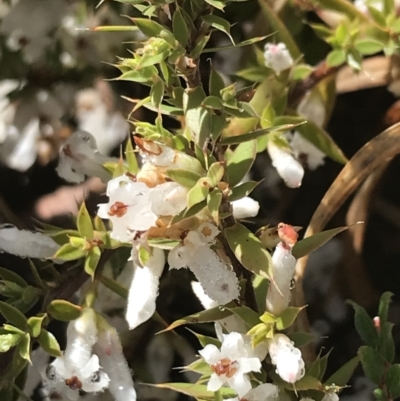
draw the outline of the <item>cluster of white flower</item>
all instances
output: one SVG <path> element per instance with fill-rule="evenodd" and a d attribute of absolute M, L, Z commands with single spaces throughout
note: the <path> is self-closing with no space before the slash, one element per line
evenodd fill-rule
<path fill-rule="evenodd" d="M 49 395 L 53 397 L 65 397 L 69 400 L 74 401 L 78 400 L 81 395 L 88 393 L 98 393 L 108 389 L 116 401 L 136 401 L 136 394 L 129 369 L 124 357 L 118 335 L 114 328 L 108 325 L 105 320 L 91 309 L 85 309 L 80 318 L 70 322 L 67 331 L 67 345 L 63 356 L 57 358 L 41 373 Z"/>

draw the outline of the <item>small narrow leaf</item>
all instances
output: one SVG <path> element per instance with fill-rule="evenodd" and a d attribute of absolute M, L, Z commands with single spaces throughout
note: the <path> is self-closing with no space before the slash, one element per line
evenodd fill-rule
<path fill-rule="evenodd" d="M 18 285 L 23 288 L 28 286 L 28 284 L 21 276 L 10 270 L 2 267 L 0 267 L 0 275 L 1 279 L 9 281 L 14 283 Z"/>
<path fill-rule="evenodd" d="M 174 181 L 186 187 L 190 188 L 194 187 L 201 177 L 201 175 L 193 171 L 180 169 L 171 169 L 166 171 L 166 175 Z"/>
<path fill-rule="evenodd" d="M 400 396 L 400 379 L 399 381 L 400 373 L 400 364 L 392 364 L 394 365 L 390 366 L 386 374 L 386 385 L 389 392 L 393 400 Z"/>
<path fill-rule="evenodd" d="M 11 348 L 17 345 L 21 339 L 21 335 L 19 334 L 1 334 L 0 337 L 0 352 L 6 352 Z"/>
<path fill-rule="evenodd" d="M 43 321 L 47 318 L 47 314 L 42 314 L 42 316 L 33 316 L 28 319 L 28 328 L 31 335 L 31 336 L 35 338 L 39 336 L 42 328 Z"/>
<path fill-rule="evenodd" d="M 85 263 L 84 266 L 85 272 L 93 278 L 99 261 L 101 256 L 101 252 L 98 246 L 96 246 L 91 249 L 88 252 L 85 259 Z"/>
<path fill-rule="evenodd" d="M 393 297 L 393 293 L 389 292 L 384 292 L 386 293 L 383 293 L 380 299 L 379 306 L 379 313 L 378 313 L 380 320 L 381 325 L 385 324 L 387 321 L 389 306 L 391 302 L 391 298 Z"/>
<path fill-rule="evenodd" d="M 248 307 L 244 306 L 239 307 L 229 308 L 229 309 L 232 313 L 236 315 L 247 325 L 249 329 L 253 327 L 258 324 L 259 324 L 259 314 Z"/>
<path fill-rule="evenodd" d="M 387 363 L 392 363 L 394 359 L 395 353 L 395 346 L 392 333 L 393 323 L 386 322 L 381 325 L 379 337 L 379 346 L 378 348 L 380 353 L 385 359 Z"/>
<path fill-rule="evenodd" d="M 189 209 L 193 207 L 194 205 L 198 204 L 206 199 L 209 192 L 210 186 L 206 178 L 201 178 L 195 186 L 188 192 L 187 197 L 187 208 Z"/>
<path fill-rule="evenodd" d="M 244 197 L 249 195 L 260 182 L 251 181 L 247 181 L 231 189 L 228 196 L 228 201 L 232 202 L 236 200 L 242 199 Z"/>
<path fill-rule="evenodd" d="M 209 194 L 207 199 L 207 203 L 208 209 L 213 219 L 216 224 L 219 224 L 219 209 L 221 204 L 222 198 L 222 193 L 218 188 L 214 188 Z"/>
<path fill-rule="evenodd" d="M 289 306 L 280 316 L 279 315 L 276 322 L 276 326 L 278 330 L 284 330 L 291 326 L 294 322 L 298 315 L 305 307 L 293 307 Z"/>
<path fill-rule="evenodd" d="M 27 325 L 27 320 L 25 316 L 19 310 L 5 302 L 0 301 L 0 312 L 8 322 L 9 322 L 13 325 L 22 330 L 25 330 Z"/>
<path fill-rule="evenodd" d="M 357 356 L 353 358 L 340 368 L 332 375 L 329 378 L 329 379 L 323 384 L 327 386 L 331 385 L 344 386 L 348 383 L 360 361 L 359 357 Z"/>
<path fill-rule="evenodd" d="M 80 208 L 77 218 L 77 226 L 79 233 L 81 237 L 89 240 L 93 238 L 93 227 L 91 219 L 85 204 L 85 202 L 83 202 Z"/>
<path fill-rule="evenodd" d="M 172 25 L 173 27 L 173 33 L 175 37 L 183 48 L 185 48 L 188 42 L 189 36 L 189 32 L 188 27 L 184 18 L 181 11 L 180 7 L 177 7 L 173 15 Z"/>
<path fill-rule="evenodd" d="M 47 312 L 54 318 L 61 321 L 69 321 L 74 320 L 80 317 L 82 313 L 82 307 L 81 307 L 70 302 L 65 300 L 54 300 L 49 304 L 47 308 Z"/>
<path fill-rule="evenodd" d="M 209 92 L 211 96 L 214 96 L 218 98 L 222 98 L 220 92 L 225 88 L 225 84 L 220 74 L 212 67 L 211 69 L 209 83 Z"/>
<path fill-rule="evenodd" d="M 54 256 L 55 259 L 59 259 L 67 261 L 79 259 L 84 256 L 86 252 L 83 249 L 77 248 L 68 243 L 68 244 L 63 245 L 57 252 Z"/>
<path fill-rule="evenodd" d="M 385 367 L 384 360 L 377 350 L 373 349 L 372 347 L 366 346 L 362 346 L 358 351 L 358 355 L 359 355 L 363 370 L 367 378 L 373 381 L 374 383 L 379 384 L 384 373 Z"/>
<path fill-rule="evenodd" d="M 224 168 L 224 163 L 222 162 L 214 162 L 210 167 L 207 173 L 207 178 L 208 176 L 210 186 L 215 187 L 221 180 L 224 174 L 225 169 Z"/>
<path fill-rule="evenodd" d="M 132 18 L 132 20 L 142 32 L 145 35 L 149 37 L 155 37 L 159 35 L 164 29 L 164 27 L 158 23 L 152 20 L 145 18 Z"/>
<path fill-rule="evenodd" d="M 214 28 L 225 33 L 229 38 L 231 41 L 233 45 L 235 45 L 234 41 L 230 33 L 230 23 L 226 20 L 222 18 L 212 14 L 210 14 L 202 17 L 203 20 Z"/>
<path fill-rule="evenodd" d="M 29 334 L 24 334 L 26 335 L 22 336 L 18 346 L 19 355 L 25 360 L 29 361 L 31 363 L 30 355 L 31 351 L 31 339 Z"/>
<path fill-rule="evenodd" d="M 43 328 L 38 338 L 38 341 L 43 350 L 52 356 L 57 357 L 63 356 L 59 345 L 56 339 L 53 334 L 44 329 Z"/>
<path fill-rule="evenodd" d="M 365 309 L 358 305 L 354 302 L 349 300 L 348 303 L 354 308 L 355 312 L 355 327 L 358 333 L 364 342 L 366 344 L 372 347 L 377 347 L 379 342 L 379 337 L 376 329 L 373 323 L 372 319 L 368 314 Z"/>

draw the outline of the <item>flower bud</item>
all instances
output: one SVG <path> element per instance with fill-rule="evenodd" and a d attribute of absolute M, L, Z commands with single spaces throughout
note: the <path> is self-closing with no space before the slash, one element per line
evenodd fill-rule
<path fill-rule="evenodd" d="M 257 215 L 259 211 L 259 203 L 251 198 L 247 196 L 243 198 L 232 202 L 232 209 L 234 218 L 238 220 L 257 216 Z"/>
<path fill-rule="evenodd" d="M 283 43 L 274 44 L 270 43 L 267 43 L 264 48 L 264 53 L 265 65 L 275 71 L 275 73 L 279 73 L 289 68 L 293 65 L 293 60 L 285 44 Z"/>

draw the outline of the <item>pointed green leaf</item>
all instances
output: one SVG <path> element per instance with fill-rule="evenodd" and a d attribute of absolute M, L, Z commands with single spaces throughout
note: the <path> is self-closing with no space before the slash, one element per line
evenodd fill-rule
<path fill-rule="evenodd" d="M 178 245 L 179 245 L 180 241 L 171 239 L 169 238 L 154 238 L 147 240 L 148 244 L 152 247 L 168 250 L 172 250 L 174 248 Z"/>
<path fill-rule="evenodd" d="M 200 343 L 203 348 L 207 345 L 210 344 L 217 346 L 219 349 L 221 346 L 221 341 L 213 337 L 208 336 L 197 333 L 192 330 L 188 329 L 187 330 L 189 331 L 194 335 L 196 336 Z"/>
<path fill-rule="evenodd" d="M 0 312 L 8 322 L 9 322 L 13 325 L 22 330 L 25 330 L 27 325 L 27 320 L 25 316 L 19 310 L 5 302 L 0 301 Z"/>
<path fill-rule="evenodd" d="M 239 183 L 244 177 L 248 172 L 253 164 L 256 156 L 257 146 L 256 140 L 250 140 L 252 141 L 245 142 L 238 145 L 235 150 L 231 153 L 226 153 L 226 171 L 229 183 L 232 188 Z"/>
<path fill-rule="evenodd" d="M 208 180 L 210 186 L 215 187 L 220 182 L 223 177 L 225 171 L 223 162 L 214 162 L 210 167 L 207 173 Z"/>
<path fill-rule="evenodd" d="M 165 86 L 164 88 L 164 83 L 159 77 L 153 85 L 152 85 L 150 93 L 150 97 L 151 101 L 154 106 L 154 107 L 159 108 L 162 102 L 164 96 Z"/>
<path fill-rule="evenodd" d="M 33 316 L 28 319 L 28 327 L 30 335 L 35 338 L 39 336 L 41 331 L 43 322 L 44 322 L 47 317 L 47 314 L 43 314 L 40 316 Z"/>
<path fill-rule="evenodd" d="M 153 20 L 145 18 L 132 18 L 132 20 L 137 26 L 141 31 L 143 34 L 149 37 L 155 37 L 160 35 L 160 34 L 164 29 L 164 27 L 158 23 Z"/>
<path fill-rule="evenodd" d="M 367 346 L 363 346 L 359 348 L 358 352 L 363 370 L 367 378 L 373 381 L 374 383 L 379 384 L 384 373 L 385 369 L 385 364 L 384 360 L 377 350 L 376 350 L 371 347 Z"/>
<path fill-rule="evenodd" d="M 244 306 L 239 307 L 229 308 L 228 308 L 231 312 L 237 316 L 246 324 L 249 329 L 253 327 L 258 324 L 259 324 L 259 314 L 248 307 Z"/>
<path fill-rule="evenodd" d="M 315 341 L 315 337 L 311 334 L 306 332 L 295 332 L 293 333 L 289 333 L 288 336 L 294 343 L 295 347 L 300 348 L 311 343 Z"/>
<path fill-rule="evenodd" d="M 10 270 L 2 267 L 0 267 L 0 275 L 1 279 L 9 281 L 14 283 L 23 288 L 27 286 L 28 286 L 28 284 L 21 276 Z"/>
<path fill-rule="evenodd" d="M 379 342 L 379 337 L 377 331 L 375 327 L 372 319 L 369 315 L 364 308 L 358 305 L 354 302 L 350 300 L 346 301 L 354 308 L 355 312 L 355 327 L 358 333 L 364 342 L 366 344 L 372 347 L 377 347 Z"/>
<path fill-rule="evenodd" d="M 181 169 L 170 169 L 166 171 L 166 175 L 174 181 L 186 187 L 191 188 L 195 186 L 200 179 L 201 175 L 193 171 Z"/>
<path fill-rule="evenodd" d="M 393 400 L 399 397 L 400 397 L 400 379 L 399 381 L 400 373 L 400 364 L 392 364 L 394 365 L 390 366 L 386 374 L 386 378 L 385 382 L 388 390 Z"/>
<path fill-rule="evenodd" d="M 264 40 L 271 35 L 267 35 L 265 36 L 259 37 L 255 37 L 241 42 L 234 45 L 220 46 L 221 47 L 208 48 L 203 51 L 203 53 L 210 53 L 222 51 L 240 47 L 242 47 L 254 44 Z"/>
<path fill-rule="evenodd" d="M 23 359 L 28 361 L 31 363 L 30 355 L 31 351 L 31 339 L 29 334 L 25 334 L 25 335 L 21 337 L 20 341 L 18 344 L 18 348 L 19 354 Z"/>
<path fill-rule="evenodd" d="M 360 361 L 359 357 L 357 356 L 353 358 L 340 368 L 332 375 L 329 378 L 324 384 L 325 386 L 334 385 L 339 386 L 343 386 L 347 385 Z"/>
<path fill-rule="evenodd" d="M 53 300 L 47 307 L 47 312 L 54 318 L 61 321 L 69 321 L 77 319 L 81 316 L 82 312 L 82 307 L 81 307 L 70 302 L 65 300 Z"/>
<path fill-rule="evenodd" d="M 43 350 L 52 356 L 57 357 L 63 356 L 59 345 L 56 339 L 53 334 L 44 329 L 43 328 L 38 338 L 38 341 Z"/>
<path fill-rule="evenodd" d="M 192 324 L 213 322 L 227 317 L 232 315 L 231 311 L 226 308 L 232 306 L 236 306 L 232 303 L 227 305 L 226 307 L 222 306 L 218 306 L 210 309 L 201 311 L 179 319 L 172 323 L 165 329 L 159 332 L 160 333 L 167 331 L 173 330 L 178 327 L 187 324 Z"/>
<path fill-rule="evenodd" d="M 204 359 L 198 359 L 200 360 L 196 360 L 189 365 L 184 367 L 183 372 L 190 371 L 198 373 L 203 375 L 204 374 L 211 374 L 212 372 L 209 364 L 204 361 Z"/>
<path fill-rule="evenodd" d="M 313 235 L 309 237 L 303 239 L 297 242 L 293 248 L 292 251 L 293 256 L 297 259 L 301 258 L 311 253 L 316 250 L 322 246 L 335 236 L 340 233 L 348 229 L 353 226 L 342 226 L 344 227 L 339 227 L 321 232 Z M 362 224 L 360 222 L 355 224 Z"/>
<path fill-rule="evenodd" d="M 85 255 L 86 251 L 83 250 L 75 247 L 70 244 L 65 244 L 60 248 L 54 256 L 55 259 L 59 259 L 67 261 L 79 259 Z"/>
<path fill-rule="evenodd" d="M 248 270 L 254 273 L 270 279 L 272 279 L 272 262 L 270 254 L 266 250 L 258 239 L 253 233 L 240 223 L 237 223 L 233 226 L 225 229 L 224 233 L 230 247 L 241 264 Z"/>
<path fill-rule="evenodd" d="M 355 48 L 363 55 L 372 55 L 376 53 L 378 53 L 382 51 L 384 47 L 384 44 L 376 40 L 372 39 L 364 39 L 362 40 L 357 40 L 355 44 Z"/>
<path fill-rule="evenodd" d="M 230 23 L 226 20 L 222 18 L 212 14 L 210 14 L 202 17 L 203 20 L 214 28 L 225 33 L 229 38 L 231 40 L 232 44 L 235 44 L 233 39 L 230 33 Z"/>
<path fill-rule="evenodd" d="M 332 67 L 339 66 L 345 63 L 347 54 L 345 50 L 343 49 L 335 49 L 330 52 L 327 57 L 326 61 L 328 66 Z"/>
<path fill-rule="evenodd" d="M 219 224 L 219 209 L 221 204 L 222 198 L 222 193 L 218 188 L 214 188 L 208 195 L 207 202 L 208 209 L 213 219 L 216 224 Z"/>
<path fill-rule="evenodd" d="M 79 233 L 82 238 L 91 239 L 93 238 L 93 227 L 91 219 L 85 204 L 85 202 L 83 202 L 80 208 L 77 219 L 77 226 Z"/>
<path fill-rule="evenodd" d="M 209 34 L 210 35 L 205 35 L 201 37 L 200 38 L 196 44 L 191 52 L 190 56 L 194 59 L 195 59 L 199 58 L 201 54 L 205 52 L 204 49 L 207 44 L 209 40 L 211 35 Z"/>
<path fill-rule="evenodd" d="M 386 292 L 384 293 L 383 293 L 380 299 L 379 306 L 379 312 L 380 324 L 382 325 L 386 323 L 387 321 L 389 306 L 391 302 L 391 298 L 392 298 L 394 294 L 390 292 Z"/>
<path fill-rule="evenodd" d="M 173 15 L 172 25 L 173 29 L 173 33 L 175 37 L 181 45 L 184 49 L 185 48 L 188 42 L 189 36 L 189 30 L 186 22 L 182 14 L 181 9 L 180 7 L 177 7 Z"/>
<path fill-rule="evenodd" d="M 380 353 L 385 359 L 387 363 L 392 363 L 394 359 L 395 353 L 395 346 L 393 338 L 392 331 L 394 324 L 387 322 L 383 323 L 385 324 L 381 324 L 379 336 L 379 346 L 378 348 Z"/>
<path fill-rule="evenodd" d="M 284 330 L 291 326 L 294 322 L 298 315 L 305 307 L 293 307 L 289 306 L 279 317 L 278 315 L 276 323 L 276 328 L 279 330 Z"/>
<path fill-rule="evenodd" d="M 232 202 L 236 200 L 242 199 L 244 197 L 249 195 L 260 182 L 251 181 L 247 181 L 233 188 L 231 188 L 228 197 L 228 201 Z"/>
<path fill-rule="evenodd" d="M 196 184 L 193 188 L 191 188 L 187 195 L 187 208 L 189 209 L 193 207 L 194 205 L 198 204 L 206 199 L 209 192 L 210 186 L 211 186 L 206 178 L 201 178 Z"/>
<path fill-rule="evenodd" d="M 21 335 L 19 334 L 1 334 L 0 337 L 0 352 L 6 352 L 11 348 L 17 345 L 21 339 Z"/>
<path fill-rule="evenodd" d="M 85 260 L 85 266 L 84 264 L 85 272 L 88 274 L 93 278 L 99 261 L 101 256 L 101 251 L 98 246 L 94 247 L 88 251 Z"/>
<path fill-rule="evenodd" d="M 212 67 L 211 68 L 209 83 L 209 92 L 211 96 L 214 96 L 218 98 L 222 98 L 220 92 L 225 88 L 225 84 L 223 79 L 219 73 Z"/>

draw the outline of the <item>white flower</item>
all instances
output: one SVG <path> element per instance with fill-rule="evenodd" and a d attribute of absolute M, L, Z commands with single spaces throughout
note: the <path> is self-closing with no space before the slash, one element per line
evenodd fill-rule
<path fill-rule="evenodd" d="M 301 352 L 298 348 L 296 348 L 287 336 L 283 334 L 276 334 L 269 342 L 269 353 L 271 358 L 271 362 L 275 365 L 277 374 L 285 381 L 289 383 L 294 383 L 302 378 L 305 373 L 305 366 Z"/>
<path fill-rule="evenodd" d="M 293 60 L 285 44 L 283 43 L 274 44 L 270 43 L 267 43 L 264 48 L 264 53 L 265 65 L 275 71 L 275 73 L 279 73 L 289 68 L 293 65 Z"/>
<path fill-rule="evenodd" d="M 95 353 L 99 356 L 100 362 L 103 369 L 108 375 L 110 379 L 108 389 L 116 401 L 136 401 L 136 394 L 130 370 L 123 354 L 123 351 L 118 334 L 114 327 L 111 327 L 103 318 L 98 316 L 99 323 L 100 321 L 98 336 L 98 340 L 93 349 Z"/>
<path fill-rule="evenodd" d="M 325 394 L 321 401 L 339 401 L 339 398 L 337 394 L 333 392 L 330 392 Z M 315 401 L 315 400 L 309 397 L 304 397 L 306 398 L 301 398 L 301 400 L 299 401 Z"/>
<path fill-rule="evenodd" d="M 277 401 L 278 394 L 280 389 L 275 385 L 270 383 L 264 383 L 250 390 L 245 396 L 241 398 L 242 400 L 253 401 Z M 224 401 L 240 401 L 238 397 L 234 398 L 227 399 Z"/>
<path fill-rule="evenodd" d="M 84 131 L 77 131 L 71 135 L 61 149 L 59 163 L 56 170 L 59 176 L 67 181 L 75 183 L 83 182 L 86 176 L 90 176 L 99 177 L 103 182 L 107 182 L 110 178 L 110 174 L 103 166 L 103 164 L 111 159 L 99 153 L 97 149 L 96 141 L 92 135 Z"/>
<path fill-rule="evenodd" d="M 296 131 L 293 136 L 290 142 L 292 149 L 294 154 L 297 159 L 305 159 L 305 162 L 310 170 L 314 170 L 320 166 L 324 164 L 324 160 L 326 156 L 323 152 L 316 147 L 299 133 Z"/>
<path fill-rule="evenodd" d="M 285 183 L 289 188 L 297 188 L 301 186 L 302 181 L 304 174 L 304 170 L 300 163 L 293 157 L 289 149 L 279 147 L 269 140 L 268 144 L 267 149 L 272 161 L 272 164 L 276 169 L 278 173 Z"/>
<path fill-rule="evenodd" d="M 132 240 L 136 231 L 145 231 L 156 224 L 157 217 L 151 209 L 150 194 L 150 190 L 145 183 L 132 181 L 128 176 L 120 176 L 109 181 L 107 188 L 108 204 L 99 204 L 98 216 L 104 219 L 109 219 L 113 222 L 113 227 L 111 235 L 114 239 L 124 242 L 128 242 Z"/>
<path fill-rule="evenodd" d="M 281 241 L 276 247 L 272 257 L 273 274 L 273 278 L 268 289 L 266 301 L 266 306 L 267 310 L 277 316 L 278 316 L 288 307 L 291 294 L 290 288 L 294 273 L 296 262 L 296 260 L 293 256 L 290 248 L 283 243 Z"/>
<path fill-rule="evenodd" d="M 210 366 L 213 372 L 207 385 L 207 389 L 214 392 L 219 390 L 222 386 L 226 384 L 238 393 L 239 399 L 251 390 L 251 385 L 250 380 L 247 374 L 253 371 L 258 373 L 261 368 L 261 362 L 259 358 L 254 356 L 254 351 L 251 346 L 250 338 L 241 334 L 233 332 L 225 336 L 220 350 L 214 345 L 209 344 L 202 350 L 198 352 Z"/>
<path fill-rule="evenodd" d="M 96 317 L 95 312 L 91 309 L 86 309 L 83 313 L 81 317 L 69 323 L 67 331 L 67 346 L 63 357 L 56 358 L 46 369 L 42 374 L 45 383 L 50 393 L 57 392 L 55 393 L 65 394 L 68 399 L 75 401 L 79 399 L 79 393 L 81 390 L 89 393 L 103 391 L 109 384 L 109 377 L 102 369 L 99 362 L 99 357 L 92 353 L 92 349 L 97 340 L 97 334 Z"/>
<path fill-rule="evenodd" d="M 51 257 L 57 252 L 60 247 L 55 241 L 46 235 L 36 232 L 32 232 L 25 230 L 20 230 L 13 226 L 4 226 L 0 228 L 0 251 L 5 252 L 19 256 L 24 257 L 43 259 L 53 258 Z"/>
<path fill-rule="evenodd" d="M 251 198 L 247 196 L 243 198 L 232 202 L 232 206 L 233 214 L 234 218 L 239 220 L 257 216 L 257 215 L 259 211 L 259 203 Z"/>
<path fill-rule="evenodd" d="M 142 267 L 134 264 L 134 274 L 129 291 L 126 314 L 125 316 L 130 328 L 133 329 L 149 319 L 154 314 L 156 307 L 156 299 L 158 294 L 159 280 L 164 267 L 165 261 L 164 251 L 157 248 L 152 248 L 153 253 L 148 262 Z"/>
<path fill-rule="evenodd" d="M 180 268 L 189 267 L 201 284 L 206 294 L 211 298 L 221 304 L 225 304 L 239 297 L 239 292 L 238 281 L 236 275 L 229 268 L 209 246 L 213 241 L 219 231 L 213 224 L 208 223 L 204 223 L 195 230 L 189 231 L 183 242 L 183 244 L 179 245 L 169 252 L 168 261 L 170 268 Z"/>
<path fill-rule="evenodd" d="M 187 203 L 187 197 L 188 189 L 179 184 L 175 182 L 167 182 L 159 185 L 151 189 L 151 195 L 152 211 L 158 216 L 173 216 L 179 213 L 186 207 Z"/>

